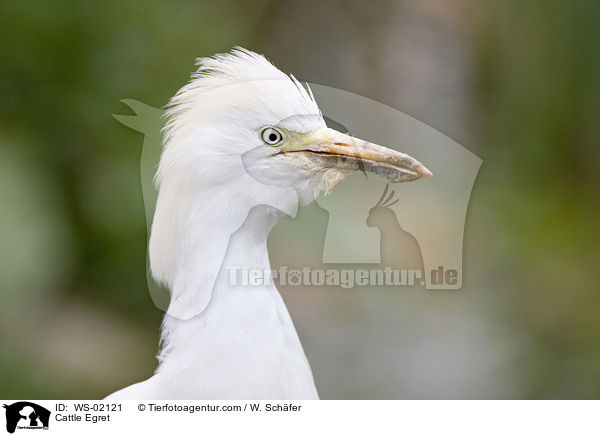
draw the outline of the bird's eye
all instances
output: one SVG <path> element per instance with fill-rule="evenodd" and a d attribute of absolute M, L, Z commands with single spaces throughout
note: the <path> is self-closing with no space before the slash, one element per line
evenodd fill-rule
<path fill-rule="evenodd" d="M 281 144 L 284 139 L 284 135 L 282 131 L 274 127 L 266 127 L 261 130 L 260 135 L 262 141 L 266 144 L 270 146 L 277 146 Z"/>

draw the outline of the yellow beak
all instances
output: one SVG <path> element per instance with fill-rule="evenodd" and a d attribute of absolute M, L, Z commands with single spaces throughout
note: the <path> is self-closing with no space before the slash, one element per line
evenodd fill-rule
<path fill-rule="evenodd" d="M 313 132 L 292 136 L 288 142 L 278 149 L 276 154 L 302 152 L 316 164 L 325 168 L 337 168 L 349 170 L 362 170 L 372 172 L 387 178 L 392 183 L 409 181 L 432 176 L 431 172 L 417 160 L 406 154 L 350 136 L 329 128 L 323 128 Z"/>

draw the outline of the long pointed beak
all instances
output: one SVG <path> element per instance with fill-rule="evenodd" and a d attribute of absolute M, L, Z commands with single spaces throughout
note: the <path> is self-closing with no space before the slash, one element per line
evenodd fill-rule
<path fill-rule="evenodd" d="M 362 170 L 372 172 L 385 177 L 392 183 L 409 181 L 432 176 L 431 172 L 417 160 L 406 154 L 344 134 L 329 128 L 324 128 L 305 134 L 297 135 L 279 149 L 277 153 L 287 153 L 302 152 L 318 165 L 327 168 L 337 168 L 349 170 Z"/>

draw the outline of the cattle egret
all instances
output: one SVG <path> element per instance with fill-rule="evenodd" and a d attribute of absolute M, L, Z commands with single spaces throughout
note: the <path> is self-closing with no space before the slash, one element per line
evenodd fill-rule
<path fill-rule="evenodd" d="M 251 287 L 232 282 L 229 267 L 235 266 L 266 271 L 270 270 L 266 241 L 269 232 L 284 213 L 293 214 L 296 207 L 314 200 L 320 192 L 327 194 L 351 172 L 357 170 L 373 172 L 395 183 L 431 176 L 430 172 L 417 160 L 405 154 L 339 132 L 327 127 L 312 93 L 291 76 L 284 74 L 262 56 L 240 47 L 229 53 L 200 59 L 190 82 L 171 99 L 168 107 L 163 149 L 156 176 L 159 193 L 149 243 L 150 268 L 154 278 L 169 289 L 172 298 L 162 326 L 159 364 L 154 376 L 113 393 L 109 399 L 319 399 L 311 370 L 289 314 L 277 289 L 271 282 Z"/>

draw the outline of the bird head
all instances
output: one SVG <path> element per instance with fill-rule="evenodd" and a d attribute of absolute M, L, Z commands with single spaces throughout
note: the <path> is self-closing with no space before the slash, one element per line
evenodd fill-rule
<path fill-rule="evenodd" d="M 285 75 L 262 56 L 238 47 L 230 53 L 198 60 L 199 69 L 193 76 L 191 82 L 179 91 L 171 101 L 167 112 L 166 145 L 161 161 L 158 174 L 159 180 L 169 173 L 182 171 L 188 175 L 195 170 L 201 180 L 215 179 L 222 183 L 226 174 L 233 179 L 241 169 L 263 184 L 284 188 L 293 188 L 304 201 L 311 201 L 321 192 L 328 193 L 350 173 L 358 170 L 378 174 L 393 183 L 409 181 L 431 176 L 431 172 L 410 155 L 328 128 L 310 90 L 304 87 L 292 76 Z"/>
<path fill-rule="evenodd" d="M 169 312 L 183 318 L 199 313 L 208 303 L 219 268 L 223 264 L 229 238 L 245 222 L 251 209 L 258 205 L 267 205 L 292 215 L 299 202 L 305 204 L 315 199 L 320 192 L 328 193 L 350 173 L 359 170 L 378 174 L 395 183 L 431 176 L 430 172 L 417 160 L 403 153 L 328 128 L 310 90 L 302 86 L 296 79 L 281 72 L 261 55 L 239 48 L 229 53 L 198 60 L 199 68 L 190 81 L 171 100 L 168 106 L 163 149 L 156 177 L 159 192 L 150 241 L 150 260 L 153 276 L 170 289 L 172 294 Z"/>

